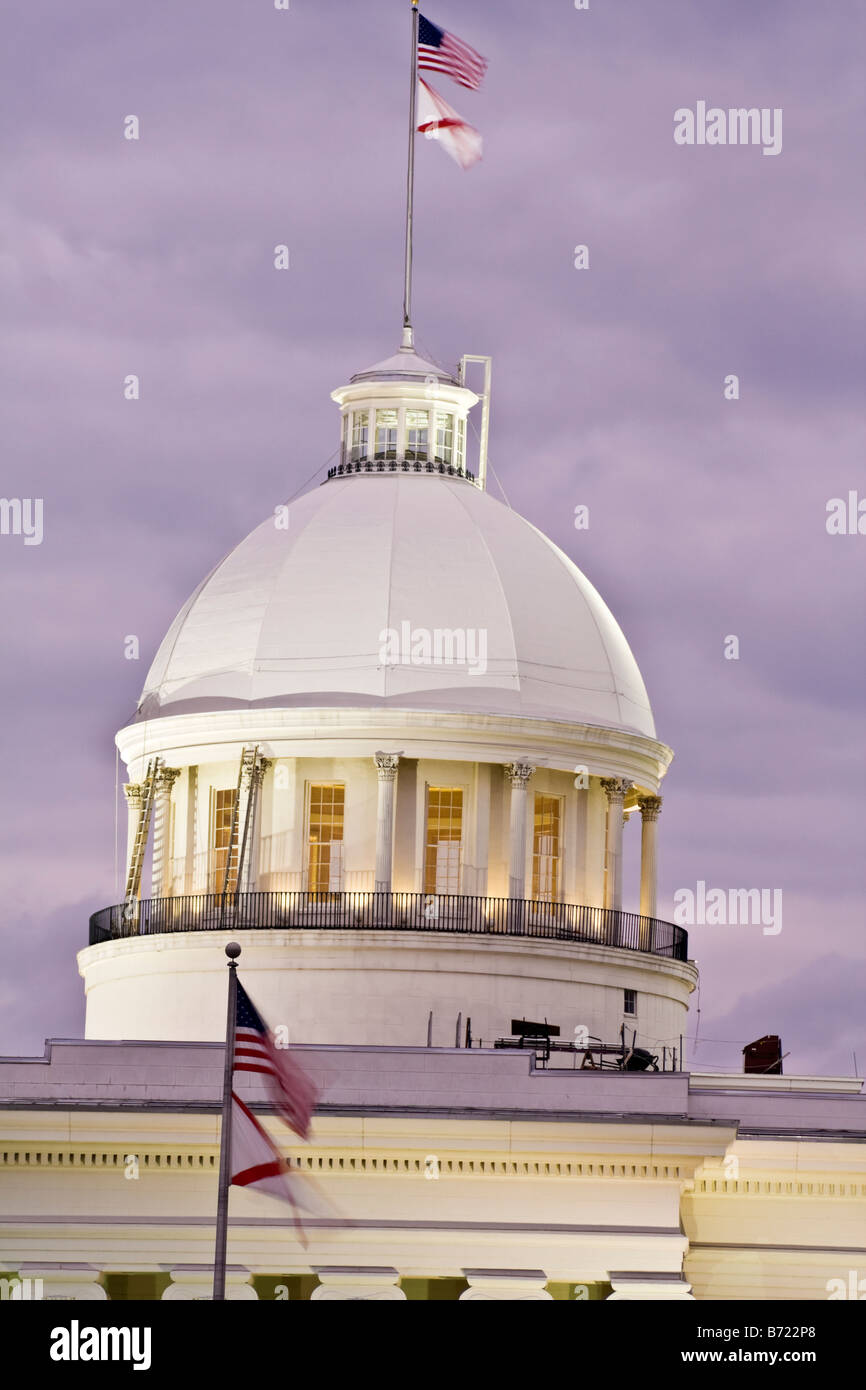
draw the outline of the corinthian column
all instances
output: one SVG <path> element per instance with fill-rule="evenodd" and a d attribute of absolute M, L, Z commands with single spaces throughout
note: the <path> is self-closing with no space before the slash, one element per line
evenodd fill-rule
<path fill-rule="evenodd" d="M 528 762 L 515 762 L 505 765 L 505 771 L 511 785 L 509 874 L 509 899 L 522 900 L 526 897 L 525 876 L 527 824 L 527 793 L 528 783 L 534 769 Z"/>
<path fill-rule="evenodd" d="M 140 817 L 144 807 L 145 791 L 144 785 L 140 783 L 136 784 L 129 783 L 124 785 L 123 789 L 127 804 L 128 816 L 128 829 L 126 863 L 126 870 L 124 882 L 128 881 L 133 849 L 136 837 Z"/>
<path fill-rule="evenodd" d="M 638 802 L 642 818 L 641 841 L 640 914 L 648 918 L 655 918 L 657 910 L 657 852 L 656 827 L 662 804 L 662 798 L 658 796 L 641 796 Z"/>
<path fill-rule="evenodd" d="M 622 904 L 622 856 L 623 800 L 632 783 L 619 778 L 605 778 L 600 781 L 608 803 L 606 847 L 605 908 L 620 911 Z"/>
<path fill-rule="evenodd" d="M 170 824 L 171 794 L 174 783 L 180 775 L 180 769 L 160 767 L 157 776 L 154 805 L 152 876 L 151 896 L 155 898 L 170 896 L 172 881 L 170 849 Z"/>
<path fill-rule="evenodd" d="M 378 778 L 376 856 L 374 886 L 377 893 L 392 893 L 394 800 L 395 782 L 401 753 L 378 752 L 374 755 Z"/>

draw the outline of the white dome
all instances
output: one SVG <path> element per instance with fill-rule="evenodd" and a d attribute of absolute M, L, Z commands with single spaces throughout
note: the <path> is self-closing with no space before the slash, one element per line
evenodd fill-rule
<path fill-rule="evenodd" d="M 137 719 L 229 708 L 280 707 L 382 707 L 527 717 L 590 723 L 655 737 L 653 718 L 640 672 L 620 628 L 593 586 L 562 551 L 527 521 L 465 479 L 396 473 L 336 477 L 291 504 L 288 529 L 279 529 L 271 516 L 240 543 L 196 590 L 170 628 L 147 676 Z M 477 633 L 476 658 L 486 640 L 486 664 L 386 664 L 381 651 L 387 630 L 405 634 L 460 630 Z"/>

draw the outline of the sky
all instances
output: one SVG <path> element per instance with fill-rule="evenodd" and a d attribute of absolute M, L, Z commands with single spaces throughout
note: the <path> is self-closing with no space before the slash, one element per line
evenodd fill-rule
<path fill-rule="evenodd" d="M 660 916 L 671 919 L 676 891 L 698 885 L 782 892 L 782 927 L 694 925 L 689 937 L 702 977 L 690 1028 L 695 1068 L 740 1070 L 742 1045 L 768 1032 L 781 1034 L 789 1073 L 866 1071 L 864 854 L 864 534 L 828 535 L 827 502 L 865 494 L 862 7 L 853 0 L 732 0 L 720 7 L 679 0 L 594 0 L 580 12 L 569 0 L 425 0 L 425 15 L 483 52 L 490 69 L 478 93 L 438 79 L 443 96 L 484 135 L 484 160 L 464 173 L 431 142 L 417 142 L 414 318 L 420 350 L 447 365 L 466 352 L 493 355 L 492 490 L 555 540 L 596 585 L 622 625 L 646 680 L 660 738 L 675 750 L 659 824 Z M 75 961 L 91 912 L 116 900 L 114 732 L 130 719 L 159 639 L 197 582 L 249 530 L 314 479 L 338 446 L 338 415 L 328 393 L 400 342 L 410 6 L 402 0 L 257 0 L 17 1 L 5 17 L 0 133 L 0 400 L 5 498 L 43 499 L 42 544 L 0 534 L 0 731 L 4 792 L 0 806 L 0 1053 L 41 1055 L 45 1038 L 81 1036 L 85 1004 Z M 674 143 L 675 111 L 698 105 L 782 110 L 782 149 Z M 626 827 L 627 893 L 635 895 L 638 829 Z M 273 269 L 277 244 L 290 247 L 290 270 Z M 140 377 L 140 400 L 123 398 L 128 374 Z M 139 140 L 124 139 L 126 116 L 139 117 Z M 588 246 L 589 268 L 575 269 L 575 246 Z M 589 528 L 574 529 L 577 506 L 589 508 Z M 139 638 L 140 659 L 125 658 L 127 636 Z M 724 379 L 734 374 L 740 397 L 726 400 Z"/>

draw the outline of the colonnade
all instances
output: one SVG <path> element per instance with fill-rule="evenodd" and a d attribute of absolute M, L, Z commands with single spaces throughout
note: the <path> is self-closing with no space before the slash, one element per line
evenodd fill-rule
<path fill-rule="evenodd" d="M 527 898 L 526 869 L 529 810 L 528 789 L 535 766 L 525 760 L 504 764 L 504 773 L 510 785 L 508 879 L 508 897 L 516 901 Z M 375 892 L 392 892 L 394 856 L 394 818 L 395 786 L 402 752 L 377 752 L 374 756 L 378 788 L 376 825 Z M 634 784 L 624 778 L 604 778 L 600 780 L 607 804 L 605 843 L 604 908 L 621 911 L 623 892 L 623 826 L 626 818 L 625 805 Z M 162 767 L 157 774 L 154 802 L 152 896 L 171 895 L 171 864 L 168 847 L 172 788 L 180 770 Z M 657 795 L 639 795 L 635 801 L 641 817 L 640 916 L 654 919 L 657 911 L 657 825 L 663 800 Z M 128 810 L 128 842 L 131 849 L 144 804 L 144 785 L 130 783 L 124 788 Z M 246 854 L 241 889 L 248 891 L 254 886 L 254 853 Z M 256 794 L 251 843 L 257 845 L 260 798 Z M 268 761 L 260 760 L 253 774 L 258 792 Z M 252 785 L 245 794 L 253 794 Z"/>

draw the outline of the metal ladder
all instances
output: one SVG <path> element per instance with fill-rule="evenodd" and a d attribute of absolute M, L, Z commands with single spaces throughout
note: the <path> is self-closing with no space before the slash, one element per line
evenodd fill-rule
<path fill-rule="evenodd" d="M 140 812 L 131 854 L 127 878 L 124 905 L 124 915 L 126 919 L 134 910 L 139 895 L 143 865 L 147 845 L 155 795 L 162 760 L 158 756 L 149 762 L 144 783 L 145 790 L 144 803 Z"/>
<path fill-rule="evenodd" d="M 256 774 L 259 758 L 258 746 L 244 746 L 241 756 L 236 793 L 234 801 L 231 826 L 222 891 L 222 898 L 220 914 L 220 927 L 224 924 L 231 872 L 232 851 L 237 842 L 241 797 L 245 788 L 247 790 L 242 841 L 239 848 L 234 887 L 235 907 L 242 880 L 245 854 L 256 786 Z"/>

